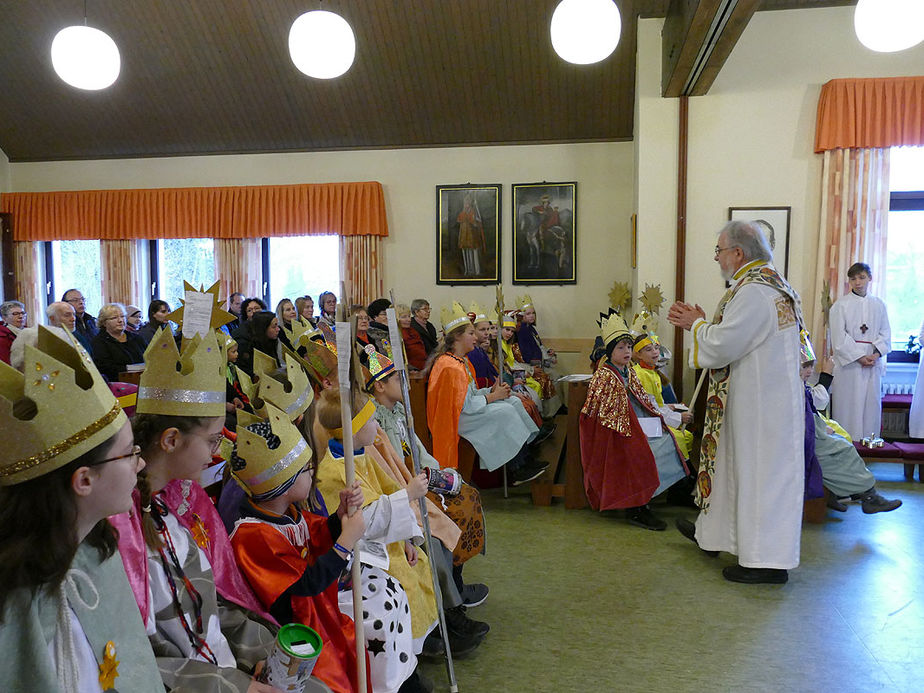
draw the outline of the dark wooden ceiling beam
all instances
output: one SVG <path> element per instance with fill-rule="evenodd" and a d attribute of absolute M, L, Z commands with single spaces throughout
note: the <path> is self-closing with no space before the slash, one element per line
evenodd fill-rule
<path fill-rule="evenodd" d="M 750 19 L 758 8 L 761 0 L 671 0 L 662 33 L 662 95 L 666 97 L 702 95 L 707 92 Z"/>

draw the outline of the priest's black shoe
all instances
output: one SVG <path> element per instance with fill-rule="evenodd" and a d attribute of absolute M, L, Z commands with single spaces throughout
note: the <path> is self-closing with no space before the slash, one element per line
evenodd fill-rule
<path fill-rule="evenodd" d="M 785 584 L 788 580 L 788 571 L 784 569 L 758 568 L 751 568 L 738 565 L 725 567 L 722 572 L 725 579 L 730 581 L 749 584 Z"/>
<path fill-rule="evenodd" d="M 698 543 L 695 537 L 695 524 L 685 519 L 677 519 L 675 525 L 682 535 L 698 546 Z M 703 553 L 711 557 L 715 557 L 718 556 L 719 552 L 714 550 L 707 550 L 700 548 Z"/>

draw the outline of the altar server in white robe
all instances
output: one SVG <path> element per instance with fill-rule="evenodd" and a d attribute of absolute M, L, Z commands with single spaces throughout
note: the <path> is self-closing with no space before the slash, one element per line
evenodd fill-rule
<path fill-rule="evenodd" d="M 881 378 L 886 368 L 886 357 L 891 348 L 891 333 L 885 304 L 881 299 L 867 294 L 872 277 L 870 267 L 864 263 L 856 263 L 848 269 L 848 278 L 851 291 L 836 301 L 830 312 L 830 330 L 835 364 L 832 391 L 832 415 L 856 441 L 870 435 L 879 435 L 881 428 Z"/>
<path fill-rule="evenodd" d="M 924 363 L 919 364 L 909 417 L 909 428 L 910 436 L 914 438 L 924 438 Z M 924 323 L 922 323 L 921 330 L 919 337 L 919 343 L 924 345 Z"/>
<path fill-rule="evenodd" d="M 701 511 L 695 524 L 680 519 L 677 524 L 681 532 L 713 556 L 722 551 L 738 555 L 738 565 L 723 569 L 725 579 L 747 583 L 785 583 L 789 570 L 799 564 L 804 478 L 804 390 L 799 376 L 801 307 L 799 297 L 770 264 L 771 250 L 761 230 L 748 222 L 730 221 L 720 232 L 714 255 L 724 279 L 731 282 L 711 322 L 707 321 L 702 307 L 676 302 L 667 315 L 672 324 L 691 330 L 690 366 L 711 369 L 700 467 L 697 480 L 697 500 Z"/>

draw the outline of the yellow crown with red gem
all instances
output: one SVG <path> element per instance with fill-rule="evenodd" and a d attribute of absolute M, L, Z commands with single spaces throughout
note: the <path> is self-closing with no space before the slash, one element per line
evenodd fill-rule
<path fill-rule="evenodd" d="M 469 307 L 468 314 L 473 324 L 490 321 L 486 310 L 480 306 L 477 302 L 472 302 Z"/>
<path fill-rule="evenodd" d="M 145 350 L 145 368 L 139 382 L 137 413 L 201 417 L 211 417 L 224 416 L 226 393 L 225 366 L 226 358 L 219 346 L 214 329 L 209 331 L 204 337 L 197 335 L 184 344 L 182 352 L 178 349 L 174 338 L 168 330 L 160 330 Z"/>
<path fill-rule="evenodd" d="M 443 306 L 441 309 L 441 322 L 443 326 L 444 334 L 447 334 L 458 327 L 467 323 L 470 324 L 470 319 L 468 314 L 458 301 L 453 301 L 450 306 Z"/>
<path fill-rule="evenodd" d="M 0 464 L 0 485 L 13 485 L 39 477 L 67 464 L 114 436 L 127 421 L 114 395 L 85 351 L 79 348 L 72 335 L 60 336 L 39 325 L 36 346 L 26 345 L 22 373 L 0 361 L 0 428 L 3 432 L 5 449 Z"/>

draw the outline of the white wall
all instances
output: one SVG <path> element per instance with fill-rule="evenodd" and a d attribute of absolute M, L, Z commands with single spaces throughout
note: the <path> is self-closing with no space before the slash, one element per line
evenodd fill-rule
<path fill-rule="evenodd" d="M 220 156 L 11 164 L 14 191 L 249 185 L 374 180 L 384 183 L 390 235 L 385 244 L 385 287 L 394 289 L 399 301 L 427 296 L 437 308 L 455 298 L 494 304 L 494 288 L 435 286 L 435 185 L 467 182 L 502 183 L 502 273 L 505 295 L 511 304 L 516 295 L 529 292 L 537 304 L 541 330 L 546 336 L 592 338 L 596 332 L 595 317 L 605 308 L 610 287 L 616 279 L 629 280 L 629 220 L 633 205 L 633 143 L 595 143 L 565 145 L 484 147 Z M 560 287 L 513 287 L 511 280 L 511 214 L 510 183 L 542 181 L 577 181 L 578 284 Z"/>

